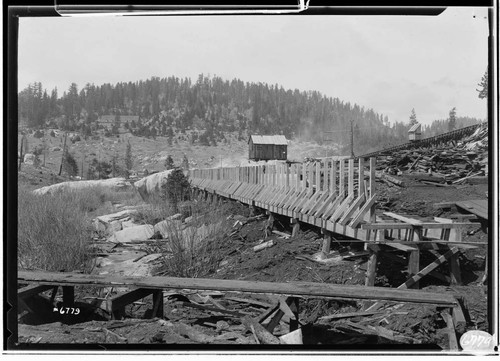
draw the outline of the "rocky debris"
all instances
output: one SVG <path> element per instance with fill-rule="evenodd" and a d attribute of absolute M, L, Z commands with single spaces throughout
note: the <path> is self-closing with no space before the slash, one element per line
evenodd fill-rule
<path fill-rule="evenodd" d="M 113 235 L 109 240 L 115 243 L 123 243 L 138 242 L 145 241 L 151 238 L 154 234 L 154 227 L 151 225 L 138 225 L 140 226 L 129 227 L 116 232 Z"/>
<path fill-rule="evenodd" d="M 129 219 L 133 215 L 138 213 L 135 209 L 127 209 L 116 213 L 100 216 L 94 219 L 94 226 L 97 231 L 102 231 L 107 232 L 111 234 L 124 228 L 123 223 L 128 221 L 127 226 L 128 227 L 132 226 L 133 222 Z"/>
<path fill-rule="evenodd" d="M 162 172 L 156 173 L 145 177 L 138 181 L 134 183 L 134 186 L 138 191 L 141 197 L 144 201 L 148 201 L 153 196 L 160 193 L 162 188 L 166 183 L 168 177 L 173 170 L 167 170 Z"/>
<path fill-rule="evenodd" d="M 24 157 L 23 161 L 25 164 L 34 165 L 35 161 L 35 155 L 31 153 L 28 153 L 24 155 Z"/>
<path fill-rule="evenodd" d="M 169 233 L 174 231 L 175 230 L 180 230 L 182 227 L 182 221 L 178 220 L 164 220 L 159 222 L 154 225 L 154 233 L 157 234 L 159 233 L 162 237 L 163 238 L 168 238 Z"/>
<path fill-rule="evenodd" d="M 110 191 L 112 192 L 128 190 L 132 187 L 130 183 L 124 178 L 110 178 L 112 179 L 95 180 L 73 181 L 64 182 L 55 184 L 37 189 L 33 191 L 36 195 L 53 194 L 62 192 L 75 191 L 82 190 L 94 187 L 99 187 L 106 191 Z"/>
<path fill-rule="evenodd" d="M 395 151 L 387 155 L 380 155 L 377 159 L 377 169 L 391 175 L 397 175 L 410 174 L 415 177 L 421 182 L 425 184 L 429 183 L 435 185 L 441 184 L 443 186 L 461 183 L 468 179 L 472 179 L 478 176 L 488 176 L 488 127 L 480 127 L 471 135 L 458 142 L 452 142 L 436 147 L 419 148 L 408 150 Z"/>

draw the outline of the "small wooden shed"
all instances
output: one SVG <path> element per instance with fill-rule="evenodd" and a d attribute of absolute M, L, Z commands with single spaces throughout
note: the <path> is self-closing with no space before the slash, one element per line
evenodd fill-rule
<path fill-rule="evenodd" d="M 421 125 L 422 124 L 416 123 L 408 130 L 409 138 L 410 141 L 417 141 L 421 140 Z"/>
<path fill-rule="evenodd" d="M 287 160 L 287 151 L 288 141 L 284 135 L 251 135 L 248 140 L 249 148 L 249 159 L 257 161 L 262 160 Z"/>

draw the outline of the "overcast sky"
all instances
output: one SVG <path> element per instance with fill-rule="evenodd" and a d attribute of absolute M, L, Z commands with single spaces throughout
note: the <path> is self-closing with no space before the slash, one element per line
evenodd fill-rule
<path fill-rule="evenodd" d="M 261 16 L 132 17 L 21 18 L 19 30 L 19 90 L 38 80 L 49 90 L 57 86 L 60 97 L 73 81 L 81 88 L 87 83 L 97 84 L 144 80 L 152 76 L 165 77 L 171 76 L 196 78 L 201 73 L 219 76 L 228 80 L 238 78 L 244 81 L 283 85 L 284 89 L 317 90 L 326 95 L 363 106 L 388 116 L 390 120 L 407 122 L 412 108 L 416 110 L 418 120 L 425 124 L 448 117 L 449 110 L 456 106 L 458 116 L 486 118 L 486 100 L 479 100 L 475 89 L 487 67 L 488 31 L 487 12 L 486 8 L 449 8 L 438 17 L 408 16 Z"/>

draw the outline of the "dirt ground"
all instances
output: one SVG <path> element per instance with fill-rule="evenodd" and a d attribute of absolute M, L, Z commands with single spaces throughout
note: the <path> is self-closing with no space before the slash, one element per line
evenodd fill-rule
<path fill-rule="evenodd" d="M 151 312 L 151 300 L 147 299 L 127 308 L 125 319 L 109 321 L 109 314 L 88 304 L 79 304 L 88 311 L 78 319 L 52 313 L 47 294 L 36 301 L 37 309 L 44 308 L 45 312 L 38 311 L 37 316 L 25 311 L 19 319 L 19 342 L 27 345 L 43 343 L 130 344 L 179 344 L 250 345 L 256 343 L 251 331 L 242 326 L 240 318 L 210 310 L 185 307 L 185 302 L 201 305 L 205 296 L 192 293 L 178 293 L 168 296 L 165 305 L 164 319 L 145 319 Z M 226 211 L 235 223 L 234 230 L 224 246 L 223 256 L 216 272 L 203 277 L 210 278 L 281 282 L 305 281 L 352 285 L 364 285 L 367 256 L 361 243 L 332 242 L 330 256 L 353 256 L 330 264 L 319 264 L 313 256 L 321 250 L 322 236 L 318 229 L 302 225 L 296 238 L 273 234 L 265 238 L 266 217 L 246 222 L 250 210 L 245 205 L 230 201 Z M 377 347 L 381 345 L 424 345 L 429 348 L 448 349 L 448 337 L 445 331 L 446 325 L 437 306 L 385 303 L 386 311 L 372 316 L 334 320 L 327 320 L 330 315 L 361 311 L 364 303 L 301 298 L 299 302 L 299 321 L 302 326 L 304 344 L 336 347 L 362 344 Z M 442 188 L 422 185 L 408 177 L 404 188 L 377 183 L 379 198 L 379 211 L 390 210 L 397 213 L 425 217 L 446 216 L 450 213 L 434 208 L 433 204 L 438 202 L 485 198 L 488 187 L 484 184 Z M 463 286 L 456 286 L 428 276 L 420 280 L 420 286 L 424 291 L 453 293 L 463 297 L 469 316 L 466 328 L 488 331 L 487 300 L 487 287 L 479 282 L 485 271 L 486 245 L 460 253 Z M 376 287 L 397 287 L 408 278 L 405 266 L 393 262 L 394 256 L 404 259 L 407 255 L 391 249 L 392 258 L 383 253 L 379 259 Z M 257 317 L 264 310 L 257 304 L 249 304 L 248 299 L 271 305 L 276 299 L 253 295 L 235 295 L 246 299 L 248 303 L 234 302 L 219 294 L 211 294 L 211 299 L 224 308 Z M 463 230 L 463 241 L 468 242 L 487 242 L 487 236 L 475 225 Z M 286 217 L 276 216 L 273 229 L 290 234 L 291 228 Z M 360 331 L 361 326 L 365 330 L 381 327 L 391 331 L 392 338 L 383 338 L 380 334 Z M 275 245 L 258 252 L 253 251 L 254 246 L 273 239 Z M 187 325 L 207 337 L 198 339 L 178 325 Z M 282 322 L 274 332 L 278 336 L 288 332 L 288 323 Z M 422 252 L 421 262 L 425 265 L 433 261 L 432 255 Z M 80 290 L 76 298 L 92 295 L 96 291 Z M 445 275 L 450 274 L 445 263 L 437 269 Z"/>

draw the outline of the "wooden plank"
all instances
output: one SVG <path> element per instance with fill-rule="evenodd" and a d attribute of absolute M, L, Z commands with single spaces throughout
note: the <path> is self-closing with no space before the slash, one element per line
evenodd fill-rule
<path fill-rule="evenodd" d="M 353 194 L 349 194 L 348 196 L 337 209 L 334 213 L 330 219 L 332 222 L 336 222 L 337 219 L 341 217 L 342 214 L 346 211 L 353 200 L 354 196 Z"/>
<path fill-rule="evenodd" d="M 459 254 L 455 254 L 450 257 L 449 263 L 450 269 L 450 273 L 452 284 L 458 284 L 458 285 L 462 284 L 461 275 L 460 265 L 459 260 Z M 457 229 L 453 229 L 449 231 L 449 239 L 456 242 L 462 242 L 462 233 L 461 228 Z M 435 217 L 434 219 L 438 222 L 450 222 L 450 219 Z"/>
<path fill-rule="evenodd" d="M 344 194 L 345 190 L 344 189 L 345 167 L 345 162 L 344 160 L 340 160 L 339 169 L 339 192 L 340 194 Z"/>
<path fill-rule="evenodd" d="M 441 312 L 441 314 L 447 325 L 447 332 L 449 343 L 449 350 L 452 351 L 459 351 L 459 348 L 457 339 L 455 331 L 455 328 L 452 317 L 447 310 Z"/>
<path fill-rule="evenodd" d="M 350 224 L 349 225 L 354 228 L 362 221 L 364 216 L 371 208 L 375 203 L 377 195 L 375 193 L 363 206 L 353 218 Z"/>
<path fill-rule="evenodd" d="M 130 287 L 160 289 L 184 289 L 230 291 L 240 292 L 282 294 L 296 296 L 321 297 L 327 297 L 339 299 L 363 299 L 382 300 L 443 305 L 453 307 L 458 303 L 452 294 L 440 293 L 434 293 L 412 290 L 398 290 L 387 288 L 340 285 L 326 283 L 298 282 L 281 283 L 271 282 L 193 278 L 163 277 L 154 276 L 146 277 L 95 275 L 91 275 L 67 273 L 18 271 L 18 282 L 68 286 L 83 285 L 109 287 Z"/>
<path fill-rule="evenodd" d="M 395 219 L 408 223 L 412 225 L 416 225 L 420 226 L 423 222 L 422 221 L 407 217 L 403 216 L 390 212 L 384 212 L 383 214 Z"/>
<path fill-rule="evenodd" d="M 18 294 L 18 298 L 25 299 L 31 297 L 31 296 L 40 294 L 40 293 L 54 288 L 53 286 L 47 285 L 28 285 L 28 286 L 18 289 L 17 294 Z"/>
<path fill-rule="evenodd" d="M 126 306 L 140 299 L 147 297 L 154 293 L 155 289 L 138 288 L 128 292 L 119 294 L 109 299 L 108 302 L 111 311 L 120 310 Z"/>
<path fill-rule="evenodd" d="M 469 222 L 465 222 L 459 223 L 460 222 L 452 223 L 441 223 L 423 222 L 419 224 L 402 223 L 388 222 L 382 222 L 380 223 L 366 223 L 361 225 L 362 229 L 370 230 L 385 229 L 414 229 L 415 227 L 419 227 L 429 229 L 444 229 L 459 228 L 464 226 L 475 225 Z"/>
<path fill-rule="evenodd" d="M 456 206 L 476 215 L 481 218 L 488 220 L 488 201 L 486 200 L 472 200 L 470 201 L 465 201 L 455 202 Z"/>
<path fill-rule="evenodd" d="M 358 161 L 358 196 L 360 196 L 363 194 L 364 194 L 364 162 L 363 158 L 359 158 Z"/>
<path fill-rule="evenodd" d="M 345 213 L 338 223 L 342 224 L 343 225 L 347 223 L 351 218 L 353 214 L 358 208 L 365 200 L 365 196 L 363 192 L 351 205 L 347 211 Z"/>
<path fill-rule="evenodd" d="M 330 193 L 332 194 L 336 193 L 337 189 L 336 181 L 337 165 L 337 161 L 333 159 L 331 160 L 332 164 L 330 172 Z"/>
<path fill-rule="evenodd" d="M 349 159 L 348 164 L 348 195 L 354 194 L 354 159 Z"/>
<path fill-rule="evenodd" d="M 422 278 L 427 275 L 442 264 L 449 258 L 454 254 L 458 253 L 458 248 L 452 248 L 447 252 L 439 257 L 427 266 L 421 270 L 409 279 L 404 283 L 397 288 L 400 289 L 404 289 L 409 288 L 418 281 Z"/>
<path fill-rule="evenodd" d="M 321 162 L 316 162 L 315 167 L 315 188 L 316 192 L 320 192 L 322 190 L 321 187 Z"/>
<path fill-rule="evenodd" d="M 328 197 L 323 203 L 323 204 L 317 211 L 314 215 L 315 216 L 319 217 L 323 215 L 326 210 L 337 197 L 338 196 L 336 192 L 332 192 Z"/>
<path fill-rule="evenodd" d="M 313 215 L 316 213 L 316 212 L 324 203 L 329 196 L 330 195 L 326 192 L 324 192 L 317 200 L 310 210 L 306 212 L 308 213 L 306 214 Z"/>
<path fill-rule="evenodd" d="M 333 202 L 329 205 L 327 207 L 323 213 L 322 218 L 327 219 L 329 219 L 333 214 L 336 210 L 338 206 L 344 199 L 344 195 L 338 195 Z"/>

